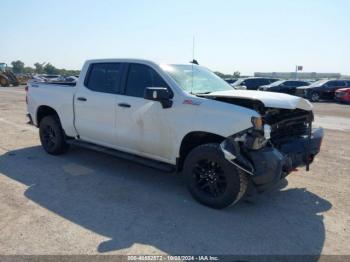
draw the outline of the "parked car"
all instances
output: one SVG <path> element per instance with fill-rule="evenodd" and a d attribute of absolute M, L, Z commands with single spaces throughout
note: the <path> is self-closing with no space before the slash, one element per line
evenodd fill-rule
<path fill-rule="evenodd" d="M 260 87 L 264 85 L 268 85 L 280 79 L 271 78 L 253 77 L 250 78 L 246 78 L 238 79 L 232 86 L 236 89 L 241 89 L 256 90 Z"/>
<path fill-rule="evenodd" d="M 67 76 L 69 77 L 65 77 L 65 81 L 68 82 L 77 82 L 78 81 L 78 77 L 74 76 Z"/>
<path fill-rule="evenodd" d="M 247 190 L 248 184 L 260 191 L 266 190 L 300 166 L 308 166 L 319 152 L 323 135 L 322 128 L 311 130 L 313 118 L 312 105 L 305 99 L 283 94 L 271 93 L 267 96 L 265 92 L 240 90 L 235 90 L 223 80 L 207 69 L 194 64 L 178 65 L 159 65 L 150 61 L 134 59 L 102 59 L 87 61 L 83 67 L 77 83 L 56 84 L 52 83 L 29 83 L 27 90 L 27 108 L 29 121 L 39 128 L 39 135 L 42 146 L 47 153 L 57 155 L 66 152 L 70 144 L 97 150 L 160 169 L 170 171 L 183 171 L 185 183 L 193 197 L 201 203 L 214 208 L 223 208 L 235 203 L 241 199 Z"/>
<path fill-rule="evenodd" d="M 309 83 L 305 81 L 293 80 L 281 80 L 277 81 L 272 83 L 272 84 L 261 86 L 258 90 L 262 91 L 266 91 L 284 93 L 294 95 L 295 95 L 296 89 L 298 87 L 303 86 L 307 86 L 310 84 Z"/>
<path fill-rule="evenodd" d="M 350 103 L 350 88 L 342 88 L 337 90 L 336 89 L 335 95 L 335 99 L 340 102 Z"/>
<path fill-rule="evenodd" d="M 297 87 L 296 94 L 298 96 L 304 97 L 308 99 L 313 102 L 316 102 L 323 99 L 326 100 L 332 100 L 334 99 L 336 90 L 343 88 L 350 87 L 350 81 L 348 80 L 320 80 L 313 83 L 308 86 L 305 86 Z"/>

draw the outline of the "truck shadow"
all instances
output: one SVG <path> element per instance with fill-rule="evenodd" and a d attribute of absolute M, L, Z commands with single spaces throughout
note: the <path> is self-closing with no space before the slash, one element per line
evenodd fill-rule
<path fill-rule="evenodd" d="M 8 152 L 0 157 L 0 173 L 27 186 L 26 197 L 43 207 L 82 227 L 111 239 L 101 243 L 96 248 L 98 252 L 103 253 L 129 248 L 136 244 L 148 245 L 167 254 L 306 254 L 319 255 L 323 248 L 325 233 L 322 213 L 333 207 L 328 201 L 302 188 L 278 190 L 260 195 L 252 202 L 247 203 L 243 202 L 234 207 L 223 210 L 214 210 L 197 204 L 191 197 L 184 186 L 179 175 L 167 174 L 126 161 L 102 154 L 73 147 L 68 154 L 57 157 L 47 155 L 47 154 L 38 146 Z"/>

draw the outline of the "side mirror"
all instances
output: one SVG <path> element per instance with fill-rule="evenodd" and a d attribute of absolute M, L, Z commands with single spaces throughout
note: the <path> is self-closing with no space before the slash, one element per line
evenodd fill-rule
<path fill-rule="evenodd" d="M 163 108 L 170 108 L 172 105 L 172 100 L 169 100 L 172 98 L 172 94 L 169 92 L 168 88 L 162 87 L 148 87 L 145 89 L 144 98 L 144 99 L 156 101 L 160 102 L 162 104 Z"/>

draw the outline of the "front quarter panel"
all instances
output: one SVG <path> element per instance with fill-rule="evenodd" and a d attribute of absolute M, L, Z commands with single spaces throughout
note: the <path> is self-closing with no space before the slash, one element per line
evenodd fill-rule
<path fill-rule="evenodd" d="M 174 152 L 172 159 L 174 162 L 179 155 L 182 139 L 188 134 L 192 132 L 203 132 L 212 133 L 223 137 L 227 137 L 252 127 L 251 118 L 252 116 L 259 117 L 259 114 L 255 111 L 239 106 L 210 99 L 187 96 L 189 97 L 184 97 L 182 101 L 176 101 L 173 108 L 168 113 L 172 112 L 172 120 L 168 121 L 171 126 L 170 130 L 173 130 L 173 139 L 175 143 Z"/>
<path fill-rule="evenodd" d="M 217 134 L 226 137 L 237 133 L 248 128 L 252 127 L 251 119 L 253 116 L 258 117 L 260 116 L 256 111 L 239 106 L 227 103 L 209 99 L 202 99 L 202 102 L 198 111 L 197 118 L 198 120 L 196 125 L 198 129 Z"/>

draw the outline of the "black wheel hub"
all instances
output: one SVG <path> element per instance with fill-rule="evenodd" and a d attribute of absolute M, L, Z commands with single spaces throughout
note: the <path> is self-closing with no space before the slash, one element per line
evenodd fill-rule
<path fill-rule="evenodd" d="M 47 146 L 47 147 L 51 148 L 55 146 L 56 142 L 56 135 L 54 129 L 50 126 L 46 126 L 43 131 L 43 138 L 44 142 Z"/>
<path fill-rule="evenodd" d="M 218 163 L 214 161 L 208 160 L 199 160 L 197 164 L 193 170 L 193 174 L 196 186 L 197 189 L 202 192 L 209 196 L 214 198 L 218 197 L 223 194 L 227 186 L 227 182 L 226 177 L 222 169 Z"/>

